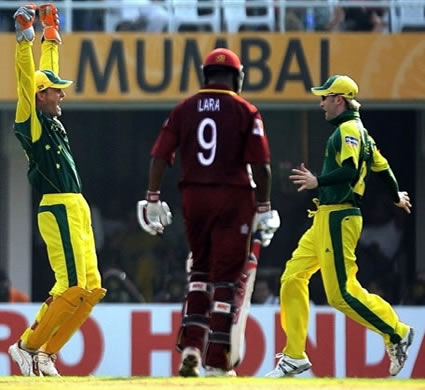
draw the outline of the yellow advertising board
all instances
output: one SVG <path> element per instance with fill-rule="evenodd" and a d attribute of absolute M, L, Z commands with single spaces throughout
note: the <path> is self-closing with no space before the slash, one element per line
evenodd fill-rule
<path fill-rule="evenodd" d="M 209 51 L 216 47 L 228 47 L 240 55 L 245 71 L 244 96 L 257 102 L 276 102 L 313 101 L 317 99 L 309 93 L 310 87 L 322 84 L 331 74 L 347 74 L 356 80 L 360 87 L 359 100 L 392 101 L 425 101 L 425 39 L 423 33 L 388 34 L 368 33 L 340 33 L 324 34 L 314 33 L 282 34 L 278 33 L 204 34 L 181 33 L 172 35 L 161 34 L 123 33 L 118 34 L 90 33 L 74 33 L 70 35 L 63 34 L 64 43 L 61 47 L 60 72 L 62 77 L 74 80 L 74 86 L 67 90 L 67 100 L 77 102 L 164 102 L 177 101 L 193 93 L 199 88 L 202 78 L 202 60 Z M 16 101 L 16 89 L 14 71 L 15 34 L 2 34 L 0 38 L 3 56 L 0 66 L 4 84 L 0 96 L 0 101 Z M 39 42 L 34 42 L 35 55 L 38 59 Z"/>

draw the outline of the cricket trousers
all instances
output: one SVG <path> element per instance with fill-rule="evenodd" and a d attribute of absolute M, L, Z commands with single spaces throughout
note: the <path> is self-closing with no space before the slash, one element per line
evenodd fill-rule
<path fill-rule="evenodd" d="M 189 244 L 193 255 L 193 261 L 184 308 L 182 325 L 177 344 L 180 350 L 188 346 L 197 347 L 204 356 L 204 365 L 230 370 L 230 333 L 233 317 L 236 284 L 247 261 L 252 224 L 255 212 L 255 197 L 251 187 L 199 185 L 184 187 L 182 191 L 184 217 Z"/>
<path fill-rule="evenodd" d="M 349 204 L 323 205 L 318 207 L 317 211 L 310 211 L 310 216 L 314 218 L 311 228 L 307 230 L 301 238 L 296 249 L 287 263 L 281 278 L 280 298 L 281 306 L 281 325 L 287 337 L 287 343 L 282 352 L 295 359 L 304 359 L 307 336 L 309 312 L 309 295 L 308 284 L 311 277 L 314 273 L 320 270 L 327 299 L 329 304 L 358 323 L 379 334 L 383 337 L 385 344 L 398 342 L 408 332 L 408 326 L 401 322 L 389 303 L 377 295 L 370 293 L 360 285 L 356 277 L 358 269 L 356 262 L 355 249 L 362 230 L 362 218 L 360 210 Z"/>

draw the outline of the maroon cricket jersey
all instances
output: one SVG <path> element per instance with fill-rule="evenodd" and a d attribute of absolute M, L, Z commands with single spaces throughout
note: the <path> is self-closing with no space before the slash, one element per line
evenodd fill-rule
<path fill-rule="evenodd" d="M 179 148 L 182 171 L 181 184 L 219 184 L 245 186 L 250 186 L 249 176 L 247 170 L 247 163 L 270 163 L 270 152 L 267 137 L 264 130 L 262 118 L 257 108 L 225 86 L 221 85 L 209 85 L 176 106 L 162 127 L 159 135 L 152 149 L 151 156 L 162 158 L 172 165 L 174 161 L 175 151 Z"/>

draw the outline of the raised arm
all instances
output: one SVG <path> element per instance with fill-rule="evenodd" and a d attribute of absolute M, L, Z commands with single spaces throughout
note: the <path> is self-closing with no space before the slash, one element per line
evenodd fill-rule
<path fill-rule="evenodd" d="M 59 46 L 62 42 L 59 32 L 59 20 L 58 11 L 54 4 L 49 3 L 49 4 L 40 5 L 39 12 L 40 21 L 43 27 L 43 35 L 39 70 L 51 70 L 57 75 L 59 75 Z"/>
<path fill-rule="evenodd" d="M 20 123 L 27 121 L 31 115 L 35 118 L 35 67 L 32 50 L 32 47 L 35 36 L 33 25 L 35 19 L 36 5 L 26 5 L 18 9 L 14 14 L 17 44 L 15 54 L 15 68 L 17 83 L 17 106 L 15 122 Z"/>

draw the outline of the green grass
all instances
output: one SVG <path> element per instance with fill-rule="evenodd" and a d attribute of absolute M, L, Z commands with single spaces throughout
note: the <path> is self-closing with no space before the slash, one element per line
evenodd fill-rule
<path fill-rule="evenodd" d="M 80 390 L 107 390 L 111 389 L 122 390 L 131 390 L 135 389 L 152 390 L 174 389 L 195 390 L 272 390 L 276 389 L 293 390 L 382 390 L 402 389 L 407 390 L 425 390 L 425 380 L 411 379 L 349 379 L 327 378 L 292 378 L 276 379 L 243 377 L 235 378 L 155 378 L 133 377 L 128 378 L 112 377 L 71 377 L 49 378 L 36 378 L 12 376 L 0 378 L 0 390 L 69 390 L 73 389 Z"/>

